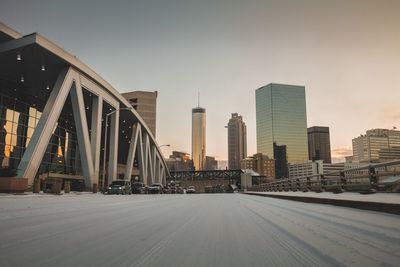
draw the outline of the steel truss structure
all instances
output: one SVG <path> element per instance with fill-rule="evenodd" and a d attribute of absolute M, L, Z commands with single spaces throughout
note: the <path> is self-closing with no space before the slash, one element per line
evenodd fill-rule
<path fill-rule="evenodd" d="M 165 183 L 169 173 L 165 160 L 154 137 L 143 120 L 122 95 L 101 77 L 75 57 L 37 33 L 23 36 L 0 22 L 0 64 L 1 78 L 26 87 L 30 80 L 21 78 L 14 72 L 21 71 L 25 77 L 31 77 L 32 84 L 40 84 L 39 78 L 32 73 L 46 60 L 47 66 L 55 66 L 51 73 L 54 77 L 54 85 L 47 89 L 49 94 L 47 98 L 43 99 L 44 103 L 40 118 L 30 140 L 25 149 L 18 166 L 18 177 L 28 179 L 28 184 L 32 185 L 42 161 L 54 130 L 59 122 L 61 113 L 68 97 L 70 99 L 75 126 L 81 167 L 87 191 L 91 189 L 94 184 L 98 185 L 101 167 L 101 139 L 105 140 L 104 133 L 104 112 L 113 111 L 110 115 L 110 126 L 108 130 L 109 137 L 107 149 L 108 153 L 108 162 L 103 162 L 107 167 L 107 182 L 117 179 L 118 156 L 120 144 L 120 126 L 122 120 L 131 122 L 128 128 L 132 130 L 128 140 L 124 140 L 128 145 L 124 146 L 128 151 L 126 156 L 124 178 L 131 179 L 132 171 L 135 162 L 138 166 L 141 179 L 146 184 L 157 182 Z M 89 121 L 87 114 L 88 109 L 85 105 L 83 91 L 90 93 L 91 108 Z M 16 58 L 20 61 L 17 69 L 12 69 L 13 64 L 11 60 Z M 129 109 L 122 115 L 120 109 Z M 105 105 L 111 109 L 105 111 Z M 38 61 L 37 55 L 42 55 Z"/>
<path fill-rule="evenodd" d="M 233 180 L 240 181 L 242 172 L 244 171 L 240 170 L 220 170 L 198 171 L 178 171 L 172 172 L 171 170 L 170 176 L 171 174 L 171 178 L 177 181 L 198 180 L 205 180 L 218 179 Z"/>

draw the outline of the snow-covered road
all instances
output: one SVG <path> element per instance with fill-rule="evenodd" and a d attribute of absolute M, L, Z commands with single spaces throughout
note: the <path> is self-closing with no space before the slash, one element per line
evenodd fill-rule
<path fill-rule="evenodd" d="M 238 194 L 157 195 L 109 196 L 85 194 L 86 195 L 0 197 L 0 266 L 400 266 L 400 216 L 369 211 Z"/>

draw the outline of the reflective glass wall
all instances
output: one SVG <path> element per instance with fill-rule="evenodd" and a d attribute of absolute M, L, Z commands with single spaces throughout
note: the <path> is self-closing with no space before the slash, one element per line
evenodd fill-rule
<path fill-rule="evenodd" d="M 0 80 L 0 167 L 17 170 L 23 154 L 30 142 L 41 115 L 41 111 L 48 96 L 42 94 L 40 97 L 34 95 L 35 90 L 22 87 L 11 83 L 5 80 Z M 68 99 L 65 107 L 56 126 L 53 130 L 53 133 L 39 169 L 38 174 L 49 172 L 54 172 L 68 174 L 81 175 L 81 169 L 79 152 L 72 113 L 70 110 L 70 103 Z"/>
<path fill-rule="evenodd" d="M 291 163 L 301 163 L 308 160 L 307 125 L 306 113 L 305 90 L 305 86 L 299 86 L 275 84 L 270 84 L 256 90 L 256 116 L 257 138 L 257 152 L 265 154 L 272 158 L 274 154 L 274 143 L 279 146 L 286 145 L 287 161 Z"/>

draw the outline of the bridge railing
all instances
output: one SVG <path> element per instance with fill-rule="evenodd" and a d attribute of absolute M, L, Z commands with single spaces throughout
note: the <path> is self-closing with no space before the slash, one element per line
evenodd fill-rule
<path fill-rule="evenodd" d="M 395 175 L 399 175 L 400 171 L 388 171 L 387 167 L 398 165 L 400 165 L 400 160 L 381 163 L 365 165 L 360 167 L 320 174 L 293 178 L 285 178 L 254 186 L 248 189 L 251 191 L 267 192 L 288 191 L 301 191 L 305 192 L 310 191 L 316 192 L 331 191 L 336 193 L 340 193 L 346 191 L 352 191 L 369 193 L 373 193 L 377 191 L 380 177 L 385 177 Z"/>

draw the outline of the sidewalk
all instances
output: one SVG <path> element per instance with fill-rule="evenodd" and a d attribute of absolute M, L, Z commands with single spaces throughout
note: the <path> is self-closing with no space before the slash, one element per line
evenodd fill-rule
<path fill-rule="evenodd" d="M 43 193 L 43 191 L 42 191 L 39 193 L 26 192 L 22 193 L 0 193 L 0 198 L 15 197 L 13 198 L 18 197 L 18 198 L 23 197 L 51 197 L 68 196 L 87 195 L 93 195 L 93 193 L 91 192 L 82 192 L 72 191 L 69 193 L 65 193 L 62 190 L 60 194 L 47 193 Z M 100 194 L 102 193 L 98 193 L 96 194 Z"/>
<path fill-rule="evenodd" d="M 334 194 L 331 192 L 314 193 L 316 192 L 264 192 L 246 191 L 245 194 L 276 198 L 311 203 L 327 204 L 346 207 L 390 213 L 400 215 L 400 193 L 380 193 L 364 195 L 353 192 L 346 192 L 339 194 Z"/>

